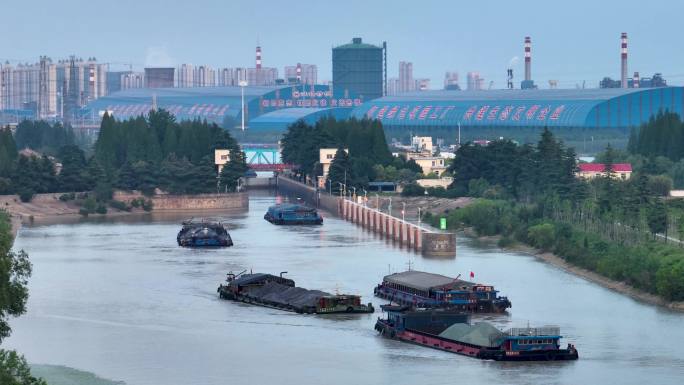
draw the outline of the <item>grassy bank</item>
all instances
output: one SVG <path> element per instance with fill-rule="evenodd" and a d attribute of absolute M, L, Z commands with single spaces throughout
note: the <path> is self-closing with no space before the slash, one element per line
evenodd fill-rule
<path fill-rule="evenodd" d="M 643 242 L 637 245 L 627 245 L 609 241 L 594 233 L 569 224 L 550 220 L 542 217 L 535 206 L 516 204 L 508 201 L 480 199 L 466 207 L 446 214 L 449 229 L 472 227 L 478 236 L 500 235 L 499 246 L 506 247 L 519 242 L 546 252 L 551 252 L 570 264 L 594 272 L 612 280 L 619 281 L 644 292 L 656 295 L 666 301 L 684 301 L 684 249 L 661 242 Z M 439 222 L 439 217 L 429 213 L 424 220 L 436 226 Z"/>

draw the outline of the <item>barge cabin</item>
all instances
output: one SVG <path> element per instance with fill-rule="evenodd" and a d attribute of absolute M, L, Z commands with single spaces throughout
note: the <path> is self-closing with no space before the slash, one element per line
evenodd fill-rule
<path fill-rule="evenodd" d="M 468 323 L 468 315 L 449 308 L 429 309 L 414 309 L 404 306 L 383 305 L 382 309 L 387 312 L 387 318 L 378 318 L 375 328 L 382 336 L 406 342 L 481 359 L 488 359 L 500 361 L 535 361 L 578 360 L 578 353 L 574 345 L 570 344 L 564 349 L 560 349 L 560 331 L 558 327 L 551 326 L 538 328 L 513 328 L 503 331 L 486 322 Z"/>
<path fill-rule="evenodd" d="M 322 225 L 323 219 L 316 209 L 305 206 L 305 205 L 289 203 L 284 203 L 269 207 L 267 212 L 264 216 L 264 219 L 276 225 Z"/>
<path fill-rule="evenodd" d="M 418 271 L 410 270 L 404 272 L 387 275 L 383 278 L 383 282 L 374 289 L 375 296 L 386 299 L 394 303 L 401 305 L 419 307 L 452 307 L 466 312 L 491 313 L 502 313 L 512 306 L 507 297 L 500 296 L 493 286 L 480 284 L 436 274 Z"/>
<path fill-rule="evenodd" d="M 247 274 L 236 274 L 229 273 L 225 284 L 221 284 L 217 290 L 221 299 L 227 299 L 300 313 L 320 314 L 339 313 L 373 313 L 374 309 L 371 303 L 361 304 L 361 296 L 344 294 L 338 295 L 316 290 L 310 290 L 295 286 L 295 281 L 281 276 L 261 273 Z"/>
<path fill-rule="evenodd" d="M 177 242 L 179 246 L 188 247 L 226 247 L 233 246 L 232 238 L 222 223 L 218 221 L 203 219 L 197 220 L 191 219 L 182 222 L 182 228 L 177 235 Z"/>

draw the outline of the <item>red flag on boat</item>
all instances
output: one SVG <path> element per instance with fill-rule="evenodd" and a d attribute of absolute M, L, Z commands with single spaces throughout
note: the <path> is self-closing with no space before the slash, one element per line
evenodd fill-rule
<path fill-rule="evenodd" d="M 474 278 L 475 275 L 474 272 L 471 271 L 470 274 L 470 278 Z"/>

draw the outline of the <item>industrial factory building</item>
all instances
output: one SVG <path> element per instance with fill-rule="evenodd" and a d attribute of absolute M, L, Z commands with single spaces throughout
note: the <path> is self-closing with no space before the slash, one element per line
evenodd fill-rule
<path fill-rule="evenodd" d="M 623 136 L 632 127 L 636 127 L 646 122 L 659 111 L 671 111 L 681 115 L 684 111 L 684 87 L 664 87 L 645 89 L 624 88 L 608 89 L 546 89 L 474 91 L 424 91 L 380 98 L 367 102 L 353 110 L 352 115 L 357 118 L 379 119 L 390 136 L 404 137 L 411 132 L 415 134 L 457 138 L 459 127 L 465 141 L 493 135 L 522 139 L 520 134 L 528 131 L 536 133 L 545 126 L 561 134 L 580 131 L 609 132 Z"/>
<path fill-rule="evenodd" d="M 213 122 L 228 128 L 232 128 L 241 125 L 242 92 L 244 91 L 245 112 L 245 121 L 247 126 L 258 116 L 282 109 L 309 109 L 314 114 L 319 109 L 343 107 L 349 112 L 353 107 L 362 105 L 362 98 L 334 98 L 328 86 L 321 85 L 303 86 L 259 87 L 255 86 L 237 87 L 160 88 L 156 89 L 141 88 L 124 90 L 99 99 L 87 105 L 80 113 L 80 120 L 84 122 L 92 121 L 92 126 L 99 126 L 99 119 L 106 111 L 118 119 L 127 119 L 147 114 L 152 108 L 163 108 L 175 115 L 177 120 L 190 120 L 199 119 Z"/>

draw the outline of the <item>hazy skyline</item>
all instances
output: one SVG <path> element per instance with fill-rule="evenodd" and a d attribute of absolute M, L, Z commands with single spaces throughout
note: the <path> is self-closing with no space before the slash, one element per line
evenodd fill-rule
<path fill-rule="evenodd" d="M 587 87 L 596 87 L 603 76 L 619 77 L 619 39 L 621 31 L 629 34 L 629 75 L 638 70 L 643 78 L 660 71 L 671 85 L 684 85 L 684 51 L 679 40 L 684 3 L 669 1 L 620 1 L 600 2 L 583 0 L 565 3 L 559 12 L 546 1 L 524 1 L 511 4 L 498 1 L 461 2 L 449 1 L 363 1 L 292 3 L 269 1 L 168 0 L 107 2 L 96 0 L 68 0 L 60 2 L 39 1 L 5 3 L 0 28 L 0 61 L 35 62 L 41 54 L 60 60 L 72 54 L 85 58 L 93 56 L 102 62 L 112 63 L 112 69 L 123 68 L 127 62 L 140 71 L 145 65 L 207 64 L 216 67 L 250 67 L 254 65 L 254 49 L 258 40 L 262 47 L 264 66 L 278 68 L 281 78 L 284 66 L 299 62 L 319 65 L 319 80 L 331 80 L 331 48 L 358 36 L 370 43 L 388 42 L 388 77 L 397 76 L 399 60 L 414 62 L 414 78 L 431 78 L 433 88 L 441 88 L 445 71 L 459 71 L 461 87 L 465 87 L 466 72 L 477 71 L 497 89 L 505 86 L 507 66 L 516 57 L 522 59 L 524 36 L 532 36 L 533 78 L 540 87 L 547 88 L 549 79 L 559 79 L 559 87 L 569 88 L 586 81 Z M 523 75 L 521 59 L 514 67 L 516 89 Z"/>

